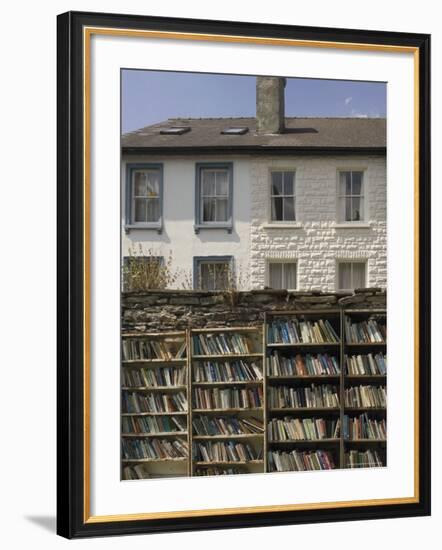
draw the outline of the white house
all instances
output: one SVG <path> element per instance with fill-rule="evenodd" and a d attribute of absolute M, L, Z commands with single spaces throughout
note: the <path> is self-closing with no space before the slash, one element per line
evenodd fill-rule
<path fill-rule="evenodd" d="M 184 285 L 210 289 L 224 287 L 227 268 L 234 272 L 239 287 L 244 289 L 281 288 L 304 290 L 347 290 L 368 286 L 385 288 L 387 275 L 386 230 L 386 120 L 379 118 L 284 118 L 284 78 L 257 77 L 257 118 L 171 119 L 124 135 L 122 139 L 122 258 L 141 244 L 147 257 L 172 258 L 172 265 L 181 271 L 174 285 L 177 289 Z"/>

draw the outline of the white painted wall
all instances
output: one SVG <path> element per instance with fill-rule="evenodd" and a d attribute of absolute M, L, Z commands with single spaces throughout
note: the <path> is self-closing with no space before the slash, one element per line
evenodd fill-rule
<path fill-rule="evenodd" d="M 265 158 L 254 161 L 252 169 L 253 192 L 251 198 L 252 217 L 251 222 L 251 278 L 255 288 L 261 288 L 268 283 L 268 262 L 272 260 L 297 261 L 298 289 L 336 290 L 337 262 L 341 260 L 354 260 L 367 261 L 367 286 L 386 287 L 387 280 L 386 203 L 386 159 L 382 156 L 351 157 L 335 156 L 319 157 L 299 156 L 290 158 Z M 338 170 L 364 170 L 364 179 L 366 202 L 366 223 L 361 227 L 337 225 L 337 215 L 338 209 L 337 192 Z M 290 169 L 296 172 L 296 228 L 288 225 L 284 228 L 270 224 L 270 169 Z"/>
<path fill-rule="evenodd" d="M 122 256 L 128 256 L 130 247 L 137 249 L 140 242 L 145 251 L 152 250 L 152 255 L 167 257 L 172 253 L 173 269 L 178 268 L 181 272 L 173 287 L 181 288 L 188 280 L 192 280 L 193 266 L 193 258 L 197 256 L 233 256 L 237 274 L 249 273 L 250 237 L 250 164 L 248 159 L 216 156 L 210 157 L 178 157 L 174 158 L 153 156 L 131 156 L 123 159 L 122 166 L 122 183 L 126 175 L 126 163 L 143 163 L 154 162 L 163 164 L 163 229 L 160 235 L 155 229 L 131 229 L 127 234 L 124 229 L 124 218 L 122 218 Z M 228 233 L 226 229 L 201 229 L 197 235 L 194 230 L 195 216 L 195 163 L 200 162 L 223 162 L 233 162 L 233 216 L 234 220 L 232 233 Z M 124 184 L 122 190 L 122 213 L 124 213 L 125 201 Z M 244 281 L 244 277 L 239 277 L 239 282 Z"/>
<path fill-rule="evenodd" d="M 241 273 L 241 288 L 262 288 L 268 284 L 267 272 L 269 260 L 292 260 L 297 262 L 299 289 L 335 290 L 336 286 L 337 262 L 341 260 L 367 260 L 367 285 L 386 287 L 386 162 L 383 156 L 344 157 L 340 156 L 313 157 L 303 156 L 285 158 L 257 157 L 187 157 L 131 156 L 124 159 L 122 165 L 122 182 L 126 176 L 126 162 L 162 162 L 164 171 L 163 228 L 161 235 L 152 229 L 132 229 L 126 234 L 122 219 L 122 256 L 128 255 L 131 247 L 137 249 L 140 242 L 146 253 L 167 257 L 172 254 L 174 268 L 182 271 L 174 286 L 178 288 L 192 280 L 193 257 L 230 255 L 234 257 L 236 271 Z M 233 211 L 234 225 L 231 235 L 224 229 L 202 229 L 198 235 L 194 230 L 195 190 L 195 162 L 233 161 Z M 337 176 L 340 169 L 364 170 L 366 224 L 361 227 L 337 227 Z M 296 173 L 296 223 L 283 227 L 270 227 L 270 169 L 293 169 Z M 123 185 L 122 213 L 124 209 L 125 194 Z"/>

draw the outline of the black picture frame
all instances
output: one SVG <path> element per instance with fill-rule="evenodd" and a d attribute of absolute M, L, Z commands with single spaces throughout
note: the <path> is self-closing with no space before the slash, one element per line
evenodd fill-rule
<path fill-rule="evenodd" d="M 58 304 L 57 451 L 57 534 L 70 538 L 210 529 L 219 529 L 418 516 L 430 515 L 430 36 L 426 34 L 402 33 L 219 21 L 76 12 L 69 12 L 58 16 L 57 62 L 58 112 L 57 133 L 58 229 L 57 260 L 58 279 L 57 296 Z M 84 460 L 84 403 L 87 396 L 83 369 L 85 343 L 84 338 L 84 241 L 85 213 L 83 205 L 84 135 L 83 110 L 84 106 L 83 65 L 84 27 L 100 27 L 256 37 L 411 47 L 416 49 L 419 61 L 419 143 L 419 202 L 418 206 L 419 284 L 418 294 L 419 334 L 418 358 L 419 362 L 419 498 L 414 503 L 339 507 L 310 510 L 256 512 L 190 517 L 101 521 L 90 521 L 85 514 L 86 495 L 84 488 L 85 465 Z"/>

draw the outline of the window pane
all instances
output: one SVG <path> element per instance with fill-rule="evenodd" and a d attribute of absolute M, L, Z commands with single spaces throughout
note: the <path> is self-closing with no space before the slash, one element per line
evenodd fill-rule
<path fill-rule="evenodd" d="M 214 276 L 209 264 L 205 263 L 200 263 L 200 277 L 199 286 L 204 290 L 213 290 L 214 282 Z"/>
<path fill-rule="evenodd" d="M 366 286 L 365 263 L 353 263 L 353 283 L 352 288 L 365 288 Z"/>
<path fill-rule="evenodd" d="M 271 176 L 272 178 L 272 195 L 278 195 L 276 196 L 282 195 L 282 172 L 272 172 Z"/>
<path fill-rule="evenodd" d="M 205 196 L 211 196 L 215 195 L 215 172 L 207 170 L 202 170 L 202 194 Z"/>
<path fill-rule="evenodd" d="M 282 263 L 269 263 L 269 286 L 273 289 L 283 289 L 282 272 Z"/>
<path fill-rule="evenodd" d="M 345 202 L 345 221 L 352 221 L 352 198 L 350 197 L 346 197 L 343 199 Z"/>
<path fill-rule="evenodd" d="M 219 196 L 227 196 L 228 194 L 227 176 L 227 172 L 225 171 L 218 171 L 220 172 L 216 172 L 216 194 Z"/>
<path fill-rule="evenodd" d="M 338 272 L 338 285 L 339 289 L 347 290 L 352 288 L 351 275 L 351 263 L 340 263 L 338 267 L 339 271 Z"/>
<path fill-rule="evenodd" d="M 215 281 L 214 285 L 216 290 L 225 290 L 228 288 L 229 274 L 229 264 L 225 263 L 217 263 L 213 264 L 215 275 Z"/>
<path fill-rule="evenodd" d="M 145 222 L 147 221 L 146 214 L 147 216 L 146 209 L 146 199 L 142 198 L 140 199 L 135 199 L 135 217 L 134 221 L 137 222 Z"/>
<path fill-rule="evenodd" d="M 351 201 L 352 205 L 352 215 L 351 220 L 354 221 L 358 221 L 362 220 L 362 213 L 361 209 L 362 199 L 359 197 L 352 197 Z"/>
<path fill-rule="evenodd" d="M 284 175 L 284 185 L 283 189 L 284 191 L 284 195 L 293 195 L 294 193 L 294 172 L 285 172 Z"/>
<path fill-rule="evenodd" d="M 284 279 L 284 288 L 287 289 L 296 289 L 296 264 L 294 263 L 285 263 L 284 265 L 283 263 Z"/>
<path fill-rule="evenodd" d="M 272 208 L 271 216 L 273 221 L 282 221 L 283 219 L 283 199 L 281 198 L 277 198 L 273 197 L 272 199 L 271 210 Z"/>
<path fill-rule="evenodd" d="M 134 195 L 137 196 L 146 196 L 147 190 L 147 179 L 146 174 L 147 173 L 138 171 L 134 173 Z"/>
<path fill-rule="evenodd" d="M 149 199 L 145 202 L 147 202 L 147 220 L 145 221 L 151 222 L 155 222 L 159 221 L 160 215 L 160 206 L 159 199 Z"/>
<path fill-rule="evenodd" d="M 158 196 L 159 194 L 159 174 L 155 172 L 150 172 L 148 173 L 147 174 L 147 195 L 151 197 L 154 196 Z"/>
<path fill-rule="evenodd" d="M 361 195 L 362 193 L 362 172 L 352 172 L 352 194 L 355 195 Z"/>
<path fill-rule="evenodd" d="M 216 212 L 216 221 L 223 222 L 223 221 L 227 221 L 228 217 L 228 200 L 226 199 L 217 199 L 216 201 L 217 205 Z"/>
<path fill-rule="evenodd" d="M 290 197 L 288 198 L 284 198 L 283 201 L 283 217 L 284 221 L 294 221 L 295 219 L 295 211 L 294 198 Z"/>
<path fill-rule="evenodd" d="M 341 172 L 340 175 L 340 194 L 341 196 L 346 195 L 350 195 L 351 193 L 351 173 L 349 172 Z"/>
<path fill-rule="evenodd" d="M 204 198 L 203 201 L 203 221 L 216 221 L 216 199 L 208 198 Z"/>

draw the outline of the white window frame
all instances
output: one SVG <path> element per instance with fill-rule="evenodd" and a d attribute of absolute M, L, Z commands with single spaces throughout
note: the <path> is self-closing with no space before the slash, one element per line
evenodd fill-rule
<path fill-rule="evenodd" d="M 270 168 L 268 176 L 268 225 L 281 226 L 299 226 L 297 211 L 297 177 L 296 168 L 292 167 L 279 167 L 275 166 L 275 167 Z M 293 172 L 293 190 L 294 210 L 295 220 L 272 220 L 272 199 L 274 195 L 272 193 L 272 174 L 279 172 L 284 173 L 289 172 Z M 282 199 L 285 195 L 281 196 Z M 293 195 L 287 195 L 288 197 Z"/>
<path fill-rule="evenodd" d="M 368 265 L 368 260 L 363 258 L 359 259 L 341 259 L 337 260 L 336 265 L 335 287 L 337 291 L 348 291 L 350 292 L 354 290 L 354 288 L 361 288 L 359 287 L 355 287 L 343 289 L 339 288 L 339 270 L 341 265 L 346 264 L 364 264 L 365 268 L 365 283 L 364 287 L 368 287 L 369 276 Z M 351 277 L 353 280 L 353 271 Z"/>
<path fill-rule="evenodd" d="M 298 279 L 299 275 L 298 270 L 298 260 L 289 258 L 285 259 L 273 258 L 268 258 L 266 261 L 266 286 L 270 288 L 270 264 L 286 264 L 295 265 L 295 288 L 287 288 L 286 290 L 294 291 L 298 289 Z M 278 288 L 273 290 L 279 290 Z"/>
<path fill-rule="evenodd" d="M 359 226 L 364 227 L 368 226 L 369 211 L 367 167 L 355 166 L 351 166 L 349 167 L 342 167 L 337 169 L 336 180 L 336 225 L 346 227 L 355 227 Z M 340 195 L 340 180 L 341 174 L 346 172 L 362 172 L 362 194 L 356 196 L 362 197 L 364 204 L 362 212 L 362 219 L 353 221 L 342 219 L 340 217 L 341 199 L 347 197 L 347 195 Z"/>

